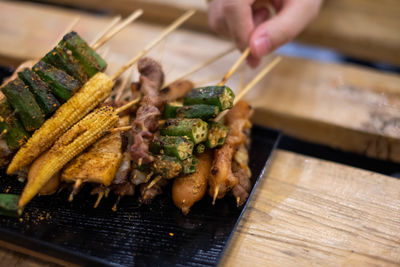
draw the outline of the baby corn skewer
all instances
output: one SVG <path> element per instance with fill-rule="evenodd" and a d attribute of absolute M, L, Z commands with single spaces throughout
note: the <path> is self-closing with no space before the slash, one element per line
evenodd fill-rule
<path fill-rule="evenodd" d="M 46 150 L 68 129 L 88 113 L 105 99 L 106 99 L 111 92 L 113 86 L 113 82 L 105 73 L 97 73 L 74 95 L 56 111 L 54 115 L 46 121 L 39 129 L 35 131 L 31 138 L 22 146 L 14 157 L 7 170 L 7 174 L 12 174 L 33 162 L 40 154 Z"/>
<path fill-rule="evenodd" d="M 62 172 L 61 177 L 62 180 L 68 183 L 74 182 L 75 184 L 74 188 L 86 182 L 90 182 L 104 185 L 105 186 L 109 186 L 114 178 L 117 171 L 122 160 L 123 155 L 122 152 L 122 137 L 120 133 L 116 131 L 112 132 L 108 131 L 104 136 L 95 143 L 84 153 L 75 158 L 66 165 Z M 129 116 L 124 116 L 119 119 L 118 125 L 125 125 L 129 123 Z M 71 202 L 75 194 L 73 189 L 69 198 Z"/>
<path fill-rule="evenodd" d="M 80 121 L 59 138 L 48 152 L 46 162 L 38 172 L 35 179 L 30 179 L 25 187 L 18 204 L 21 207 L 25 206 L 40 190 L 49 180 L 54 174 L 61 170 L 62 167 L 89 146 L 95 142 L 109 130 L 115 126 L 119 119 L 118 115 L 112 107 L 106 106 L 95 110 Z"/>
<path fill-rule="evenodd" d="M 116 80 L 121 74 L 135 63 L 151 49 L 176 29 L 194 14 L 196 10 L 188 10 L 161 33 L 161 35 L 154 40 L 128 62 L 119 69 L 111 78 L 103 73 L 97 73 L 76 93 L 64 104 L 57 110 L 53 116 L 49 119 L 37 130 L 34 133 L 27 143 L 22 146 L 14 157 L 7 170 L 7 174 L 12 174 L 33 162 L 39 155 L 50 147 L 62 134 L 104 100 L 110 95 L 113 85 L 113 80 Z"/>

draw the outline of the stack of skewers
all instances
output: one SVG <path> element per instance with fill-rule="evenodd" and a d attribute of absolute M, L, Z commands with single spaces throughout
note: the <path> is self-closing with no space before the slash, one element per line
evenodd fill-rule
<path fill-rule="evenodd" d="M 248 49 L 217 86 L 193 88 L 192 82 L 180 80 L 164 87 L 164 74 L 160 64 L 149 58 L 143 57 L 147 52 L 192 15 L 195 11 L 188 11 L 111 77 L 103 73 L 107 65 L 104 59 L 75 32 L 67 33 L 56 46 L 31 68 L 25 68 L 18 72 L 18 77 L 2 86 L 3 97 L 0 102 L 2 158 L 0 162 L 9 175 L 27 173 L 27 183 L 21 196 L 0 194 L 0 210 L 8 214 L 14 210 L 20 211 L 34 196 L 54 194 L 62 184 L 73 184 L 69 200 L 71 201 L 85 183 L 93 184 L 92 194 L 99 194 L 94 207 L 98 206 L 102 198 L 112 192 L 119 196 L 113 210 L 121 197 L 135 194 L 135 187 L 139 187 L 141 202 L 148 203 L 162 192 L 164 186 L 173 180 L 172 193 L 174 204 L 186 215 L 192 206 L 204 196 L 207 190 L 213 198 L 213 203 L 230 192 L 235 198 L 238 206 L 243 205 L 248 198 L 251 187 L 248 157 L 251 108 L 247 102 L 238 100 L 274 66 L 267 66 L 236 98 L 231 89 L 224 84 L 248 53 Z M 117 99 L 109 100 L 116 79 L 137 61 L 140 75 L 139 81 L 132 83 L 130 97 L 124 101 Z"/>

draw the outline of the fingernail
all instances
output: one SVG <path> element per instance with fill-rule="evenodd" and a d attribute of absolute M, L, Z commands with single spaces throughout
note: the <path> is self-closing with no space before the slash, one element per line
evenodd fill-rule
<path fill-rule="evenodd" d="M 266 54 L 268 51 L 270 47 L 270 43 L 269 38 L 268 38 L 265 36 L 260 36 L 259 38 L 255 39 L 253 48 L 255 53 L 256 58 L 257 57 L 260 57 Z"/>

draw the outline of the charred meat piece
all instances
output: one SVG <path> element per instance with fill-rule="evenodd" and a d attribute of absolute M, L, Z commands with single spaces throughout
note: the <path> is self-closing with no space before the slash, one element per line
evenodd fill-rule
<path fill-rule="evenodd" d="M 191 81 L 187 80 L 179 80 L 162 89 L 160 93 L 161 93 L 161 96 L 165 102 L 176 101 L 182 99 L 190 90 L 194 88 L 194 84 Z"/>
<path fill-rule="evenodd" d="M 149 188 L 148 187 L 151 182 L 143 184 L 141 184 L 140 189 L 140 201 L 145 204 L 150 204 L 153 199 L 157 196 L 161 194 L 162 194 L 163 190 L 162 188 L 166 186 L 168 184 L 168 180 L 164 179 L 162 179 L 160 180 Z"/>
<path fill-rule="evenodd" d="M 155 61 L 149 58 L 143 58 L 138 63 L 138 69 L 141 75 L 140 78 L 140 87 L 143 97 L 139 104 L 135 119 L 133 123 L 134 144 L 131 148 L 131 152 L 132 160 L 140 166 L 143 163 L 147 164 L 153 161 L 154 159 L 149 152 L 149 144 L 153 138 L 153 134 L 158 128 L 158 123 L 161 114 L 160 110 L 164 103 L 159 93 L 160 87 L 162 86 L 164 79 L 164 75 L 161 66 Z"/>
<path fill-rule="evenodd" d="M 233 175 L 232 170 L 232 160 L 234 152 L 239 145 L 245 143 L 246 139 L 246 136 L 243 131 L 246 128 L 251 126 L 249 119 L 252 113 L 252 109 L 248 103 L 244 101 L 240 101 L 226 114 L 225 120 L 226 126 L 230 129 L 224 145 L 220 148 L 215 150 L 214 155 L 214 160 L 212 165 L 211 174 L 209 181 L 210 188 L 209 189 L 209 193 L 213 198 L 213 202 L 217 198 L 221 198 L 236 185 L 239 183 L 238 178 Z"/>

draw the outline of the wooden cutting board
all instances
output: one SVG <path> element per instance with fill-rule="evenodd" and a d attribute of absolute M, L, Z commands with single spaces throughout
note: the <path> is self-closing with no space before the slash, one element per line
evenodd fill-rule
<path fill-rule="evenodd" d="M 223 260 L 223 266 L 239 266 L 245 264 L 264 266 L 356 265 L 397 265 L 400 261 L 400 181 L 389 177 L 284 151 L 278 149 L 271 163 L 271 168 L 267 171 L 248 212 L 243 219 Z M 357 150 L 368 147 L 364 140 L 389 140 L 391 149 L 398 147 L 398 137 L 393 129 L 383 131 L 378 127 L 364 127 L 365 123 L 378 124 L 383 121 L 378 117 L 369 116 L 370 110 L 379 107 L 388 120 L 397 118 L 398 91 L 399 77 L 348 65 L 320 63 L 301 59 L 285 58 L 278 68 L 249 95 L 249 99 L 257 109 L 255 119 L 259 122 L 273 125 L 273 121 L 283 121 L 278 126 L 294 135 L 307 136 L 326 134 L 331 137 L 318 141 L 334 144 L 335 138 L 342 132 L 348 134 L 342 149 Z M 39 7 L 33 4 L 0 2 L 0 39 L 3 44 L 0 48 L 0 63 L 20 61 L 29 57 L 40 57 L 56 39 L 58 35 L 77 13 L 60 9 Z M 168 77 L 175 77 L 194 64 L 201 62 L 229 46 L 226 42 L 207 35 L 182 30 L 175 33 L 163 44 L 152 51 L 152 55 L 162 62 Z M 111 72 L 142 47 L 161 31 L 161 27 L 135 23 L 110 42 L 109 60 Z M 88 41 L 110 20 L 81 13 L 82 21 L 76 28 Z M 216 74 L 222 74 L 239 54 L 234 54 L 192 77 L 194 81 L 217 79 Z M 3 265 L 36 264 L 17 254 L 12 255 L 2 250 Z M 240 83 L 237 77 L 229 83 L 234 89 Z M 246 69 L 246 77 L 250 77 L 255 74 Z M 396 160 L 399 153 L 393 153 L 390 158 Z M 371 156 L 379 156 L 378 150 Z"/>

